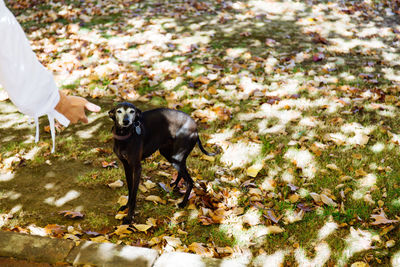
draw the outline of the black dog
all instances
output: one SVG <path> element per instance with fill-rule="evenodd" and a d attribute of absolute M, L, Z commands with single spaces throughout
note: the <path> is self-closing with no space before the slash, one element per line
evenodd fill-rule
<path fill-rule="evenodd" d="M 182 177 L 185 180 L 187 187 L 183 200 L 178 206 L 181 208 L 186 206 L 191 191 L 193 187 L 193 181 L 188 172 L 186 166 L 186 159 L 196 144 L 197 143 L 201 151 L 205 154 L 213 157 L 216 154 L 207 152 L 203 147 L 199 138 L 195 121 L 187 114 L 180 111 L 164 108 L 155 109 L 143 112 L 143 113 L 131 103 L 124 102 L 119 104 L 113 109 L 109 111 L 109 115 L 114 121 L 113 133 L 114 141 L 114 151 L 123 164 L 125 172 L 129 193 L 127 206 L 128 208 L 128 214 L 123 223 L 130 223 L 133 218 L 141 172 L 141 161 L 151 155 L 157 150 L 167 159 L 178 172 L 178 178 L 170 185 L 176 188 Z"/>

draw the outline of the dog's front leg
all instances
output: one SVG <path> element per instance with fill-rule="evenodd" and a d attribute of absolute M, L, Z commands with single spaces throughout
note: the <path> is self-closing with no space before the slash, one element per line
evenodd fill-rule
<path fill-rule="evenodd" d="M 120 158 L 121 162 L 123 163 L 125 175 L 127 185 L 128 189 L 128 198 L 132 189 L 133 173 L 133 171 L 127 160 L 123 159 L 125 158 Z M 128 204 L 124 205 L 119 208 L 119 211 L 124 211 L 128 206 Z"/>
<path fill-rule="evenodd" d="M 141 172 L 141 166 L 140 162 L 138 162 L 133 164 L 133 179 L 130 181 L 131 185 L 131 189 L 129 190 L 128 207 L 128 213 L 126 217 L 124 218 L 124 222 L 131 223 L 133 219 L 134 215 L 134 210 L 135 212 L 137 194 L 140 180 Z"/>

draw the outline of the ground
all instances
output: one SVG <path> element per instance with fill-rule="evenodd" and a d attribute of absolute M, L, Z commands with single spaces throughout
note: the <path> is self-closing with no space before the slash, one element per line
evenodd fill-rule
<path fill-rule="evenodd" d="M 56 153 L 50 154 L 51 142 L 46 118 L 40 119 L 41 138 L 38 144 L 33 143 L 34 127 L 31 121 L 16 110 L 4 92 L 0 90 L 0 200 L 0 226 L 5 230 L 67 238 L 78 241 L 84 239 L 149 247 L 164 251 L 186 251 L 214 257 L 238 257 L 258 258 L 253 262 L 305 266 L 346 266 L 400 266 L 399 225 L 400 196 L 399 136 L 400 36 L 398 1 L 191 1 L 121 1 L 5 1 L 24 29 L 40 61 L 53 72 L 58 85 L 67 93 L 84 96 L 102 107 L 102 112 L 90 115 L 89 123 L 58 129 Z M 171 191 L 168 184 L 176 178 L 176 171 L 157 153 L 143 162 L 143 172 L 134 224 L 128 227 L 120 224 L 124 213 L 117 213 L 127 194 L 122 167 L 112 152 L 111 122 L 106 112 L 119 101 L 130 101 L 143 110 L 166 106 L 187 112 L 198 121 L 200 136 L 208 151 L 221 151 L 216 157 L 205 157 L 197 147 L 189 158 L 188 167 L 196 185 L 188 207 L 180 210 L 176 205 L 182 196 Z"/>

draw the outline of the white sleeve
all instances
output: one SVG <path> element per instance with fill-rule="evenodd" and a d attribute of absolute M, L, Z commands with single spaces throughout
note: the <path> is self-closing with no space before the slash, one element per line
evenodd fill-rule
<path fill-rule="evenodd" d="M 43 115 L 50 114 L 58 120 L 64 125 L 68 125 L 69 121 L 61 114 L 54 110 L 55 107 L 59 101 L 59 93 L 52 74 L 40 63 L 32 50 L 29 42 L 26 36 L 18 22 L 14 16 L 5 5 L 3 0 L 0 0 L 0 83 L 7 92 L 11 100 L 18 108 L 22 112 L 34 118 L 37 118 Z"/>

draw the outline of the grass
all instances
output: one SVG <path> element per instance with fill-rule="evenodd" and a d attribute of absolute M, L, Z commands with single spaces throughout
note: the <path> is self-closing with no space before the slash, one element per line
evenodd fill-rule
<path fill-rule="evenodd" d="M 359 46 L 343 53 L 329 51 L 332 46 L 313 41 L 306 23 L 322 27 L 322 22 L 331 18 L 316 16 L 310 7 L 295 11 L 296 19 L 273 19 L 273 14 L 261 17 L 257 8 L 251 10 L 246 7 L 224 9 L 225 14 L 219 13 L 222 5 L 205 2 L 214 8 L 213 12 L 191 9 L 183 11 L 188 5 L 144 2 L 141 11 L 137 9 L 137 5 L 114 10 L 114 6 L 103 7 L 102 15 L 93 16 L 89 22 L 82 22 L 78 15 L 66 18 L 58 16 L 56 29 L 46 30 L 52 23 L 43 22 L 46 16 L 26 20 L 21 24 L 28 33 L 43 29 L 43 38 L 54 36 L 56 46 L 70 40 L 69 35 L 60 34 L 66 25 L 72 22 L 89 31 L 95 32 L 107 40 L 98 51 L 88 46 L 84 46 L 88 56 L 98 52 L 103 65 L 117 50 L 108 44 L 115 37 L 133 36 L 137 33 L 148 34 L 157 26 L 156 18 L 171 18 L 178 27 L 169 27 L 158 33 L 171 35 L 170 43 L 195 34 L 191 27 L 198 23 L 209 22 L 198 26 L 196 31 L 210 37 L 210 43 L 194 45 L 189 51 L 183 52 L 173 46 L 149 39 L 129 41 L 125 50 L 145 48 L 161 54 L 145 60 L 134 59 L 130 62 L 117 62 L 122 69 L 103 79 L 94 78 L 86 85 L 81 85 L 79 79 L 61 89 L 90 93 L 96 87 L 106 94 L 110 93 L 108 87 L 120 73 L 133 71 L 140 72 L 141 80 L 134 89 L 150 101 L 137 103 L 144 110 L 171 104 L 167 96 L 172 92 L 178 95 L 173 104 L 178 104 L 179 109 L 195 117 L 197 111 L 211 111 L 215 105 L 222 104 L 231 111 L 229 119 L 205 120 L 198 124 L 203 145 L 223 130 L 234 130 L 233 137 L 221 142 L 228 147 L 240 141 L 261 144 L 261 153 L 233 171 L 221 161 L 226 149 L 212 161 L 203 158 L 197 147 L 188 159 L 189 172 L 205 195 L 200 194 L 191 199 L 190 208 L 178 209 L 174 203 L 182 195 L 163 191 L 159 183 L 169 184 L 177 173 L 158 153 L 143 162 L 143 177 L 138 195 L 135 223 L 145 224 L 148 218 L 154 218 L 157 224 L 145 233 L 138 231 L 122 239 L 111 232 L 122 223 L 114 218 L 119 208 L 118 198 L 127 195 L 126 186 L 111 190 L 107 185 L 119 179 L 126 183 L 121 163 L 118 168 L 103 168 L 102 163 L 117 160 L 112 151 L 111 124 L 106 115 L 89 125 L 66 129 L 57 138 L 57 152 L 49 155 L 49 135 L 43 132 L 39 152 L 21 165 L 15 162 L 8 166 L 15 176 L 12 181 L 3 181 L 0 197 L 13 191 L 25 193 L 15 201 L 6 198 L 0 214 L 7 213 L 19 203 L 24 207 L 7 222 L 7 227 L 26 226 L 34 223 L 41 227 L 55 223 L 96 231 L 107 229 L 110 242 L 132 243 L 139 241 L 146 245 L 153 237 L 178 236 L 186 247 L 195 242 L 201 243 L 208 248 L 221 247 L 237 247 L 254 255 L 271 254 L 280 249 L 289 251 L 285 258 L 287 264 L 298 265 L 294 251 L 302 247 L 310 259 L 319 254 L 315 249 L 320 229 L 329 221 L 335 222 L 339 227 L 323 240 L 328 244 L 332 255 L 327 264 L 334 265 L 344 252 L 352 228 L 379 234 L 386 225 L 373 226 L 371 215 L 379 212 L 382 208 L 390 219 L 395 219 L 400 210 L 399 147 L 392 140 L 392 133 L 399 133 L 397 86 L 383 71 L 391 66 L 380 57 L 382 52 L 392 52 L 376 49 L 363 55 Z M 0 168 L 12 156 L 23 156 L 36 145 L 21 143 L 31 128 L 18 128 L 20 117 L 11 128 L 11 134 L 0 127 Z M 267 130 L 281 122 L 282 113 L 246 121 L 240 119 L 240 114 L 262 113 L 261 105 L 277 105 L 290 99 L 295 106 L 283 106 L 279 111 L 298 111 L 302 117 L 287 122 L 282 132 L 265 134 L 260 131 L 260 122 L 264 119 Z M 365 261 L 370 254 L 376 258 L 368 263 L 375 267 L 388 265 L 393 254 L 400 249 L 398 241 L 393 248 L 385 248 L 385 241 L 398 239 L 397 223 L 395 229 L 381 236 L 382 241 L 373 243 L 373 248 L 353 255 L 348 262 Z M 219 208 L 230 211 L 241 207 L 244 212 L 230 218 L 233 222 L 204 225 L 200 220 L 200 215 L 209 216 Z M 368 135 L 368 142 L 362 145 L 349 144 L 348 139 L 356 137 L 355 133 L 345 133 L 342 127 L 353 123 L 375 127 Z M 250 95 L 240 100 L 235 94 L 244 90 L 239 83 L 243 76 L 264 87 L 261 96 Z M 154 80 L 153 64 L 166 60 L 176 63 L 182 72 L 163 73 Z M 310 153 L 315 171 L 310 178 L 300 156 L 290 160 L 287 154 L 293 151 L 305 151 Z M 79 197 L 68 201 L 60 207 L 43 204 L 46 199 L 53 197 L 55 201 L 65 198 L 72 189 L 80 193 Z M 320 194 L 328 190 L 337 207 L 315 202 L 310 193 Z M 299 204 L 311 207 L 299 221 L 287 223 L 287 212 L 300 211 Z M 71 220 L 57 214 L 62 209 L 85 211 L 85 219 Z M 257 226 L 272 226 L 283 228 L 284 232 L 256 237 Z M 255 208 L 261 224 L 253 226 L 239 221 Z M 66 51 L 80 54 L 71 43 L 56 52 L 56 58 L 47 55 L 47 62 L 56 62 Z M 247 176 L 247 167 L 261 159 L 266 159 L 256 177 Z M 88 139 L 76 138 L 75 132 L 88 129 L 100 123 L 100 128 Z M 206 92 L 209 86 L 224 91 L 227 85 L 235 85 L 237 89 L 225 92 L 232 98 Z M 163 82 L 180 76 L 184 80 L 170 91 L 162 88 Z M 218 75 L 207 85 L 193 84 L 194 77 L 205 76 L 209 74 Z M 382 104 L 393 107 L 393 117 L 382 115 L 382 107 L 367 109 L 370 104 Z M 371 64 L 377 83 L 373 83 L 359 76 Z M 265 73 L 266 61 L 271 56 L 278 60 L 271 73 Z M 278 92 L 292 81 L 299 82 L 298 91 Z M 249 53 L 230 58 L 227 52 L 233 48 L 242 48 Z M 121 97 L 112 95 L 101 102 L 105 110 Z M 32 13 L 52 10 L 52 5 L 44 4 L 30 8 Z M 342 144 L 333 142 L 328 135 L 342 133 L 347 140 Z M 303 108 L 301 98 L 315 104 L 321 99 L 327 100 L 327 104 Z M 300 52 L 308 53 L 310 58 L 289 66 Z M 197 107 L 187 100 L 206 98 L 209 102 Z M 148 195 L 157 196 L 167 204 L 161 204 L 145 200 Z M 280 220 L 277 224 L 266 217 L 271 209 Z M 317 126 L 301 125 L 304 118 L 315 119 Z M 80 11 L 84 6 L 80 1 L 66 1 Z M 311 57 L 316 53 L 324 53 L 325 59 L 315 62 Z M 372 175 L 376 181 L 363 187 L 366 175 Z M 330 37 L 344 38 L 329 27 Z M 46 45 L 34 38 L 38 51 Z M 258 200 L 251 195 L 257 188 L 261 192 Z M 229 207 L 229 196 L 236 201 L 234 208 Z M 129 20 L 143 23 L 138 30 Z M 151 180 L 156 186 L 150 189 L 144 185 Z M 382 151 L 374 151 L 375 144 L 382 144 Z M 300 199 L 292 202 L 289 198 L 297 193 Z M 13 135 L 17 136 L 6 143 L 4 137 Z M 358 199 L 353 197 L 356 191 L 364 194 Z M 356 39 L 360 29 L 355 28 L 352 33 Z M 22 8 L 14 11 L 18 14 L 28 12 Z M 347 102 L 332 109 L 341 99 Z M 206 145 L 208 151 L 216 150 L 213 145 Z M 273 180 L 268 189 L 264 188 L 269 179 Z M 362 98 L 369 90 L 373 96 Z M 326 6 L 325 14 L 335 7 Z M 176 219 L 176 214 L 183 211 L 184 215 Z M 290 190 L 293 185 L 297 186 L 296 192 Z M 392 36 L 384 42 L 394 42 Z M 396 96 L 387 99 L 383 94 Z M 325 82 L 324 78 L 337 78 Z M 127 88 L 133 87 L 128 80 Z M 350 74 L 355 78 L 348 80 Z"/>

